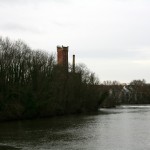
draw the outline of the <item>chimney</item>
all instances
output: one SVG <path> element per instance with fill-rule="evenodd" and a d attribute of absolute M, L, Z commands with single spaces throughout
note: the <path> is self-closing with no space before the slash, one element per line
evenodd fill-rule
<path fill-rule="evenodd" d="M 75 72 L 75 55 L 73 55 L 73 59 L 72 70 L 74 74 Z"/>

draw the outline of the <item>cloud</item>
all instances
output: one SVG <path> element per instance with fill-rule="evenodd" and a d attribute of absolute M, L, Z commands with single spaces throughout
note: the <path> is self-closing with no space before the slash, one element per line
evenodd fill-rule
<path fill-rule="evenodd" d="M 32 4 L 37 3 L 43 3 L 47 2 L 60 3 L 69 3 L 69 0 L 43 0 L 45 1 L 41 0 L 0 0 L 0 3 L 3 4 L 16 4 L 14 5 L 19 4 L 25 3 L 23 4 L 29 4 L 34 3 Z"/>
<path fill-rule="evenodd" d="M 74 27 L 75 25 L 73 23 L 65 22 L 57 20 L 56 21 L 52 21 L 52 24 L 62 28 Z"/>
<path fill-rule="evenodd" d="M 132 63 L 142 65 L 148 65 L 149 67 L 150 63 L 150 60 L 136 60 L 132 61 Z"/>
<path fill-rule="evenodd" d="M 17 32 L 15 31 L 21 32 L 25 32 L 34 33 L 38 34 L 43 32 L 42 31 L 38 29 L 31 26 L 24 25 L 15 23 L 4 23 L 6 24 L 1 24 L 0 26 L 1 30 L 6 31 L 14 31 Z"/>

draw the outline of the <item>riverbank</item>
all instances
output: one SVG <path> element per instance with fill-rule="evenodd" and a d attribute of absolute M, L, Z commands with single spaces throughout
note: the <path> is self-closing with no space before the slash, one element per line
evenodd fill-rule
<path fill-rule="evenodd" d="M 99 107 L 100 103 L 103 99 L 103 92 L 96 86 L 99 85 L 99 81 L 95 74 L 88 69 L 85 65 L 81 64 L 75 64 L 71 67 L 68 67 L 68 47 L 57 47 L 57 53 L 59 57 L 57 62 L 53 54 L 49 54 L 40 50 L 33 50 L 27 45 L 21 41 L 16 41 L 12 42 L 7 37 L 6 39 L 0 38 L 0 49 L 1 47 L 0 56 L 0 120 L 16 120 L 38 118 L 55 116 L 73 114 L 84 113 L 88 112 L 97 111 Z M 62 60 L 67 60 L 64 62 L 60 61 Z"/>

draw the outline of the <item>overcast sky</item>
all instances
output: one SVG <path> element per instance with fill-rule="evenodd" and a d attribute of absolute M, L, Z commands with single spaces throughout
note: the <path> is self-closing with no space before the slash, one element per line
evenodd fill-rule
<path fill-rule="evenodd" d="M 71 56 L 74 52 L 76 55 L 76 63 L 85 63 L 91 70 L 97 74 L 101 81 L 108 80 L 116 80 L 122 82 L 129 82 L 134 79 L 146 79 L 147 82 L 150 82 L 150 13 L 150 0 L 0 0 L 0 36 L 5 37 L 7 36 L 13 40 L 21 39 L 27 43 L 32 49 L 43 49 L 50 52 L 56 52 L 56 45 L 62 45 L 69 46 L 69 59 L 71 63 Z"/>

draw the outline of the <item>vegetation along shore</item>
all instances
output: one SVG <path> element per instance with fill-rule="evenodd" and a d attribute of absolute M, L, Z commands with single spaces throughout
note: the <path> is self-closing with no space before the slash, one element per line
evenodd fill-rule
<path fill-rule="evenodd" d="M 21 41 L 17 41 L 13 42 L 6 38 L 0 38 L 0 121 L 7 120 L 13 120 L 46 117 L 61 115 L 83 113 L 91 112 L 96 111 L 101 107 L 114 107 L 119 104 L 126 103 L 134 104 L 135 103 L 150 103 L 150 85 L 143 80 L 136 80 L 132 81 L 129 85 L 123 85 L 116 82 L 110 82 L 100 83 L 98 79 L 93 72 L 89 71 L 85 65 L 81 64 L 75 64 L 75 56 L 73 56 L 73 65 L 68 64 L 68 51 L 67 47 L 57 47 L 57 62 L 53 54 L 49 54 L 40 50 L 33 50 L 27 45 Z"/>

